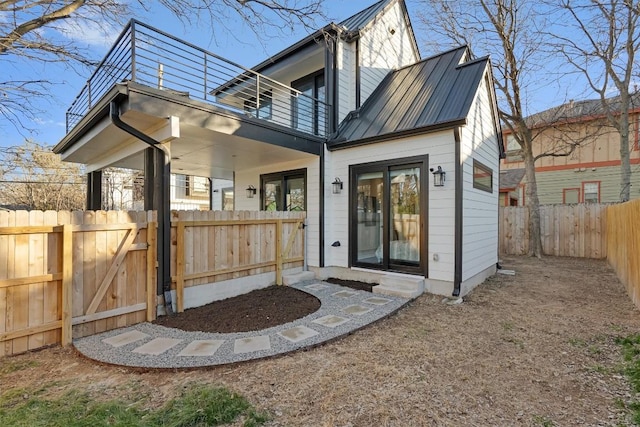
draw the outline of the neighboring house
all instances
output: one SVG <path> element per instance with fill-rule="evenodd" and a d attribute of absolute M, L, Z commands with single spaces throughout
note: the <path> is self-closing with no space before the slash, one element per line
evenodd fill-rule
<path fill-rule="evenodd" d="M 154 191 L 167 191 L 160 184 L 166 159 L 179 173 L 232 180 L 233 192 L 235 210 L 303 210 L 307 212 L 307 264 L 317 277 L 344 277 L 376 282 L 402 279 L 436 294 L 461 296 L 495 272 L 498 252 L 498 170 L 503 149 L 489 58 L 474 59 L 466 46 L 421 59 L 404 0 L 382 0 L 338 24 L 331 23 L 250 70 L 245 69 L 141 23 L 132 20 L 67 114 L 69 132 L 54 149 L 64 160 L 86 164 L 90 176 L 111 165 L 145 170 L 146 181 Z M 163 210 L 165 205 L 151 205 L 152 195 L 145 198 L 145 207 Z M 148 147 L 161 142 L 163 152 Z M 160 242 L 159 254 L 168 247 Z"/>
<path fill-rule="evenodd" d="M 525 169 L 509 169 L 505 170 L 501 170 L 500 173 L 499 180 L 500 206 L 524 206 L 524 198 L 523 187 L 521 182 L 525 174 Z"/>
<path fill-rule="evenodd" d="M 607 123 L 600 100 L 589 100 L 577 102 L 571 102 L 534 115 L 527 119 L 531 124 L 535 138 L 534 145 L 534 157 L 544 152 L 552 152 L 557 156 L 543 157 L 536 161 L 536 177 L 539 201 L 544 204 L 602 203 L 620 201 L 620 148 L 619 133 Z M 640 198 L 640 93 L 632 97 L 633 105 L 630 112 L 629 142 L 631 171 L 631 184 L 630 195 L 631 199 Z M 524 168 L 520 148 L 509 131 L 505 129 L 504 136 L 507 147 L 506 157 L 501 164 L 502 171 Z M 526 185 L 526 176 L 515 191 L 523 198 Z M 577 147 L 572 151 L 567 149 L 573 144 Z M 616 98 L 608 100 L 615 106 Z M 566 152 L 566 156 L 558 155 Z"/>

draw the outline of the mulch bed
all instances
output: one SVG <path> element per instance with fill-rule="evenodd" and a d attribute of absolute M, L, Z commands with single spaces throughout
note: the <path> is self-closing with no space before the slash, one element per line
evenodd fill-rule
<path fill-rule="evenodd" d="M 185 310 L 184 312 L 169 316 L 160 317 L 152 323 L 164 326 L 189 331 L 228 333 L 255 331 L 294 321 L 318 310 L 321 305 L 320 301 L 314 296 L 291 287 L 274 285 L 238 296 L 215 302 L 199 307 Z"/>
<path fill-rule="evenodd" d="M 260 330 L 290 322 L 308 315 L 318 310 L 321 305 L 320 301 L 314 296 L 291 287 L 274 285 L 266 288 L 257 290 L 238 296 L 215 302 L 199 307 L 188 309 L 182 313 L 160 317 L 152 323 L 164 326 L 189 331 L 194 331 L 218 333 L 234 333 Z M 350 280 L 330 278 L 327 282 L 359 290 L 372 292 L 373 284 Z"/>

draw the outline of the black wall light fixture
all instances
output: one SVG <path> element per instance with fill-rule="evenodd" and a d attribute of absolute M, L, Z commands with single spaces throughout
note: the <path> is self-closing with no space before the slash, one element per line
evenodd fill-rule
<path fill-rule="evenodd" d="M 440 187 L 444 186 L 446 172 L 442 170 L 441 165 L 436 168 L 438 169 L 430 168 L 430 172 L 433 174 L 434 178 L 434 186 L 436 187 Z"/>
<path fill-rule="evenodd" d="M 343 187 L 343 183 L 337 176 L 334 181 L 332 183 L 332 190 L 333 194 L 338 194 L 342 191 Z"/>

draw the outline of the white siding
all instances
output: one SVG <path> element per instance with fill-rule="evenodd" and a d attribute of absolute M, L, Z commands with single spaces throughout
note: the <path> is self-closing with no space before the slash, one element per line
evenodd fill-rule
<path fill-rule="evenodd" d="M 326 208 L 325 235 L 325 266 L 347 267 L 349 258 L 348 223 L 349 211 L 349 166 L 357 164 L 425 155 L 429 155 L 429 167 L 441 166 L 446 171 L 453 171 L 455 149 L 453 131 L 445 131 L 432 134 L 405 138 L 397 140 L 368 145 L 330 152 L 326 158 L 326 169 L 325 204 Z M 454 266 L 454 217 L 455 201 L 454 192 L 455 184 L 454 173 L 449 173 L 444 187 L 433 188 L 431 174 L 427 177 L 428 187 L 428 254 L 427 258 L 429 278 L 445 281 L 453 282 Z M 343 191 L 339 194 L 332 194 L 330 184 L 336 176 L 345 183 Z M 331 247 L 331 243 L 337 240 L 342 244 L 338 247 Z M 438 254 L 439 261 L 433 261 L 433 254 Z"/>
<path fill-rule="evenodd" d="M 338 75 L 337 79 L 339 97 L 338 102 L 339 111 L 338 112 L 338 122 L 340 122 L 346 117 L 348 113 L 356 108 L 355 85 L 356 87 L 356 61 L 355 42 L 351 43 L 347 43 L 342 40 L 338 40 L 337 63 Z"/>
<path fill-rule="evenodd" d="M 360 56 L 361 104 L 366 100 L 390 71 L 416 62 L 420 59 L 414 50 L 412 38 L 402 11 L 401 4 L 397 3 L 374 22 L 372 26 L 365 30 L 360 40 Z M 391 35 L 391 28 L 396 32 Z"/>
<path fill-rule="evenodd" d="M 246 170 L 236 170 L 235 175 L 235 210 L 260 210 L 260 175 L 299 169 L 306 169 L 307 177 L 306 187 L 307 187 L 307 248 L 308 250 L 307 259 L 309 266 L 319 266 L 319 158 L 315 157 L 307 160 L 302 160 L 265 165 L 263 167 Z M 246 189 L 249 185 L 253 185 L 259 192 L 252 199 L 246 198 Z"/>
<path fill-rule="evenodd" d="M 487 82 L 483 80 L 470 111 L 467 124 L 462 130 L 461 134 L 462 154 L 464 177 L 463 190 L 463 235 L 462 280 L 464 281 L 485 270 L 495 265 L 498 260 L 498 224 L 499 182 L 499 152 Z M 493 194 L 473 187 L 473 159 L 475 159 L 493 170 Z"/>

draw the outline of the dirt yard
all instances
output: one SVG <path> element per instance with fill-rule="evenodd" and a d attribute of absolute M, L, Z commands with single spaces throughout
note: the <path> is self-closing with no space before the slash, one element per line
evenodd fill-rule
<path fill-rule="evenodd" d="M 43 384 L 55 382 L 52 393 L 75 387 L 90 391 L 97 399 L 132 396 L 146 406 L 159 406 L 183 387 L 195 382 L 224 385 L 248 398 L 259 409 L 269 412 L 272 426 L 505 426 L 630 425 L 624 407 L 634 396 L 621 370 L 622 356 L 614 339 L 640 332 L 640 312 L 634 308 L 617 278 L 604 261 L 557 258 L 505 258 L 502 266 L 517 271 L 515 276 L 497 275 L 476 289 L 461 305 L 443 305 L 442 298 L 426 294 L 398 313 L 352 335 L 317 348 L 272 359 L 194 371 L 138 371 L 100 365 L 76 355 L 73 350 L 54 348 L 0 360 L 0 389 L 16 387 L 36 388 Z"/>

